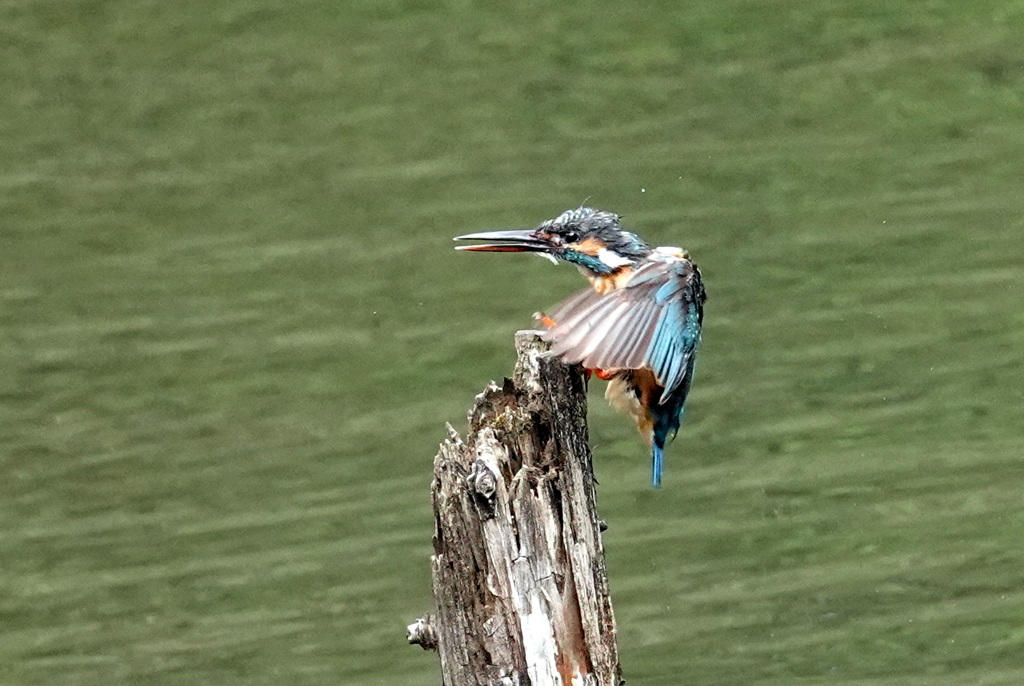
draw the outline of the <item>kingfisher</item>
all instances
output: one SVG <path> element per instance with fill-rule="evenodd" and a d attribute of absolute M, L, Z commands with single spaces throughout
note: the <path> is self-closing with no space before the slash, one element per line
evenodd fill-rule
<path fill-rule="evenodd" d="M 535 315 L 546 328 L 543 337 L 551 344 L 550 353 L 568 363 L 581 363 L 587 372 L 609 382 L 605 396 L 614 407 L 631 415 L 651 449 L 653 487 L 661 487 L 665 444 L 678 433 L 694 372 L 695 358 L 701 335 L 705 291 L 700 272 L 685 249 L 674 247 L 654 247 L 623 227 L 619 215 L 586 207 L 566 211 L 532 229 L 484 232 L 459 236 L 454 239 L 486 242 L 456 247 L 466 251 L 535 253 L 557 264 L 560 260 L 576 266 L 591 286 L 566 299 L 548 315 Z"/>

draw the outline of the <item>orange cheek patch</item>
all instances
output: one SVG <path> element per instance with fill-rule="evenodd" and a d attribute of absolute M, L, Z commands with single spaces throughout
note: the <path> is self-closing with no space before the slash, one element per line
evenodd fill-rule
<path fill-rule="evenodd" d="M 569 246 L 575 250 L 596 257 L 605 246 L 598 241 L 592 238 L 588 238 L 580 242 Z"/>

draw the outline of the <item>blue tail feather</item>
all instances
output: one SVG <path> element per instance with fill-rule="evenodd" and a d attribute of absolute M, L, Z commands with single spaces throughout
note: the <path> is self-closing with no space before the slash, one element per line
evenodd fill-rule
<path fill-rule="evenodd" d="M 663 453 L 665 445 L 675 436 L 681 425 L 686 398 L 688 394 L 694 371 L 694 358 L 692 355 L 687 362 L 686 375 L 680 388 L 674 393 L 665 398 L 653 408 L 652 455 L 652 486 L 660 487 L 663 468 Z"/>
<path fill-rule="evenodd" d="M 663 446 L 659 446 L 657 443 L 652 443 L 652 486 L 658 489 L 661 485 L 661 481 L 663 469 Z"/>

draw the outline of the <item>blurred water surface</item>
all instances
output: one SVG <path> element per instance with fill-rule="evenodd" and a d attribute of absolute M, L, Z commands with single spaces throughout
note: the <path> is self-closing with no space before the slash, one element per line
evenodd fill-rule
<path fill-rule="evenodd" d="M 710 296 L 699 370 L 683 432 L 670 450 L 665 489 L 648 489 L 646 452 L 627 421 L 607 410 L 595 388 L 591 427 L 625 677 L 633 684 L 1018 684 L 1024 682 L 1024 517 L 1022 507 L 1024 116 L 1024 8 L 1018 3 L 782 2 L 650 3 L 641 10 L 609 2 L 497 7 L 473 2 L 27 1 L 0 6 L 0 326 L 0 682 L 12 684 L 438 684 L 436 657 L 404 645 L 404 624 L 429 608 L 430 464 L 446 420 L 459 427 L 475 392 L 511 369 L 512 332 L 583 283 L 576 273 L 521 256 L 455 254 L 451 235 L 534 224 L 582 201 L 623 214 L 627 225 L 656 244 L 685 245 L 703 268 Z"/>

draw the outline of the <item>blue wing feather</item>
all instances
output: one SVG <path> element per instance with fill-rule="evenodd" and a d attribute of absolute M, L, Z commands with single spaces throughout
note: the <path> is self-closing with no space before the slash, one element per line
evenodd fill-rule
<path fill-rule="evenodd" d="M 645 356 L 650 363 L 650 367 L 664 389 L 661 402 L 665 402 L 686 380 L 690 366 L 688 362 L 694 354 L 699 339 L 701 322 L 701 301 L 703 294 L 699 279 L 688 278 L 694 271 L 683 268 L 687 263 L 670 263 L 672 273 L 667 276 L 667 280 L 656 289 L 653 300 L 662 308 L 651 344 Z"/>

